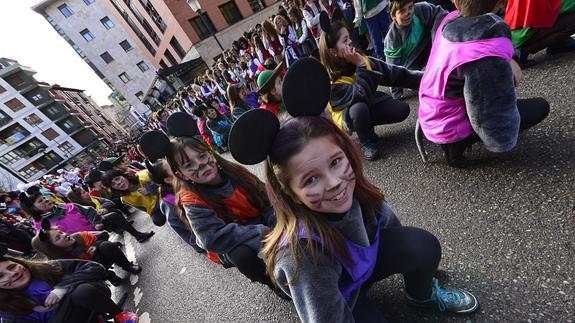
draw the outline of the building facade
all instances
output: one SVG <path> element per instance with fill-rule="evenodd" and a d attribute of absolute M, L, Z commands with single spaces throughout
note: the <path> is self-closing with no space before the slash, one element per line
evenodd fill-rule
<path fill-rule="evenodd" d="M 107 150 L 107 146 L 103 136 L 99 139 L 92 126 L 84 124 L 79 118 L 80 112 L 69 108 L 65 100 L 52 94 L 50 85 L 42 82 L 38 82 L 34 77 L 35 71 L 12 60 L 0 57 L 0 165 L 6 171 L 23 181 L 34 181 L 49 172 L 70 163 L 76 162 L 79 164 L 88 163 Z"/>
<path fill-rule="evenodd" d="M 213 58 L 222 53 L 220 48 L 211 35 L 214 30 L 223 48 L 229 48 L 233 40 L 238 38 L 246 31 L 276 11 L 275 4 L 277 0 L 200 0 L 203 15 L 207 24 L 193 11 L 185 0 L 44 0 L 31 8 L 43 16 L 52 26 L 76 51 L 82 58 L 113 91 L 120 93 L 138 114 L 149 114 L 149 108 L 157 109 L 152 100 L 145 100 L 144 96 L 157 84 L 156 72 L 200 57 L 209 65 L 213 63 Z"/>
<path fill-rule="evenodd" d="M 119 91 L 136 110 L 144 114 L 150 113 L 148 107 L 142 102 L 144 94 L 154 80 L 156 69 L 150 60 L 151 56 L 146 54 L 146 46 L 127 25 L 126 21 L 118 14 L 113 5 L 118 1 L 98 0 L 46 0 L 37 4 L 32 9 L 42 15 L 52 26 L 75 50 L 78 54 L 111 89 Z"/>
<path fill-rule="evenodd" d="M 78 117 L 83 124 L 91 128 L 98 138 L 110 145 L 122 139 L 127 133 L 122 127 L 118 127 L 109 117 L 103 114 L 102 109 L 93 99 L 85 94 L 84 90 L 62 87 L 58 85 L 54 85 L 50 87 L 51 94 L 56 98 L 64 100 L 70 111 L 79 112 Z"/>

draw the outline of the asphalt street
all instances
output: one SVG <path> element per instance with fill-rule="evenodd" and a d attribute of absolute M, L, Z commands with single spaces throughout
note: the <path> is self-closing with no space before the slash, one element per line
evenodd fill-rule
<path fill-rule="evenodd" d="M 458 317 L 410 307 L 403 295 L 401 277 L 395 276 L 376 284 L 370 294 L 391 322 L 572 322 L 575 318 L 575 144 L 575 54 L 549 57 L 542 53 L 535 57 L 540 64 L 524 72 L 524 80 L 518 90 L 520 98 L 543 96 L 551 103 L 551 114 L 541 124 L 521 134 L 517 147 L 510 152 L 499 154 L 488 153 L 481 145 L 475 145 L 470 155 L 474 159 L 484 160 L 479 164 L 462 170 L 447 167 L 440 147 L 425 142 L 431 160 L 423 164 L 415 146 L 413 132 L 418 102 L 415 96 L 409 99 L 412 111 L 408 120 L 396 125 L 378 127 L 384 157 L 378 161 L 365 163 L 366 175 L 382 190 L 404 225 L 421 227 L 434 233 L 442 243 L 443 255 L 442 263 L 448 270 L 451 285 L 465 288 L 474 293 L 483 305 L 481 311 L 470 317 Z M 155 229 L 156 235 L 148 242 L 140 245 L 130 237 L 123 237 L 128 253 L 144 268 L 139 277 L 132 277 L 125 287 L 116 289 L 116 295 L 126 290 L 130 295 L 126 306 L 143 314 L 143 322 L 298 322 L 298 317 L 292 304 L 279 298 L 263 286 L 250 282 L 233 269 L 222 269 L 196 253 L 167 226 Z M 142 213 L 135 217 L 138 228 L 152 228 L 152 222 Z M 261 175 L 256 166 L 253 171 Z"/>

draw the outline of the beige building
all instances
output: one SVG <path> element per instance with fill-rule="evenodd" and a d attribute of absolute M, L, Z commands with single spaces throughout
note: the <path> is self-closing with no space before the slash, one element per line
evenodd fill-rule
<path fill-rule="evenodd" d="M 6 171 L 23 181 L 33 181 L 47 173 L 68 164 L 85 165 L 92 161 L 100 154 L 105 152 L 108 147 L 105 137 L 101 134 L 97 134 L 94 127 L 85 123 L 80 120 L 81 112 L 70 108 L 69 104 L 62 98 L 51 93 L 51 87 L 48 83 L 38 82 L 34 77 L 35 71 L 13 60 L 5 58 L 0 58 L 0 166 Z"/>

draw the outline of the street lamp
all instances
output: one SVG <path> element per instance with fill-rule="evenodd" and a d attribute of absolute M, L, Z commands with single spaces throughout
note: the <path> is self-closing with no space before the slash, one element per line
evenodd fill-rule
<path fill-rule="evenodd" d="M 204 16 L 201 12 L 201 6 L 199 2 L 199 0 L 187 0 L 188 5 L 189 5 L 194 12 L 200 17 L 200 19 L 204 25 L 208 30 L 213 38 L 214 38 L 221 50 L 221 51 L 225 51 L 223 47 L 217 38 L 214 31 L 213 31 L 211 27 L 206 20 Z"/>

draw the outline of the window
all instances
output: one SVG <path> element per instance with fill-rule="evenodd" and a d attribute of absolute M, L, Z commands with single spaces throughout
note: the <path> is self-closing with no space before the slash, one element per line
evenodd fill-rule
<path fill-rule="evenodd" d="M 219 8 L 222 14 L 229 25 L 231 25 L 242 20 L 243 18 L 237 6 L 233 0 L 229 2 L 219 6 Z"/>
<path fill-rule="evenodd" d="M 67 4 L 63 4 L 59 6 L 58 5 L 58 10 L 65 16 L 63 17 L 68 17 L 72 15 L 73 13 L 69 6 Z"/>
<path fill-rule="evenodd" d="M 10 100 L 4 103 L 4 104 L 14 112 L 17 112 L 25 108 L 24 104 L 16 98 L 14 98 Z"/>
<path fill-rule="evenodd" d="M 129 76 L 124 72 L 119 75 L 119 77 L 123 82 L 124 83 L 128 83 L 130 80 Z"/>
<path fill-rule="evenodd" d="M 185 50 L 183 48 L 176 38 L 174 37 L 172 37 L 170 41 L 170 44 L 172 47 L 176 52 L 180 58 L 184 58 L 184 57 L 186 54 Z"/>
<path fill-rule="evenodd" d="M 137 63 L 138 68 L 143 72 L 147 71 L 148 69 L 149 71 L 149 66 L 143 61 L 139 61 L 141 62 Z"/>
<path fill-rule="evenodd" d="M 127 52 L 133 49 L 133 48 L 130 43 L 126 40 L 123 40 L 123 41 L 119 43 L 119 44 L 125 52 Z"/>
<path fill-rule="evenodd" d="M 87 29 L 85 29 L 80 32 L 80 33 L 85 40 L 89 42 L 95 38 L 93 34 Z"/>
<path fill-rule="evenodd" d="M 265 4 L 263 4 L 261 0 L 248 0 L 248 2 L 253 12 L 255 13 L 260 11 L 264 9 Z"/>
<path fill-rule="evenodd" d="M 6 89 L 1 86 L 0 87 L 0 94 L 6 92 Z"/>
<path fill-rule="evenodd" d="M 32 177 L 39 172 L 39 171 L 34 163 L 30 163 L 32 164 L 26 166 L 19 171 L 19 172 L 23 177 L 27 179 Z"/>
<path fill-rule="evenodd" d="M 4 163 L 3 164 L 11 166 L 13 164 L 14 164 L 23 158 L 23 156 L 17 150 L 13 150 L 6 153 L 1 157 L 0 158 L 0 162 Z"/>
<path fill-rule="evenodd" d="M 206 13 L 202 13 L 202 15 L 208 26 L 207 25 L 203 23 L 202 19 L 198 16 L 191 19 L 189 21 L 195 31 L 200 39 L 205 39 L 211 36 L 211 32 L 209 31 L 215 31 L 215 30 L 214 26 L 209 17 Z"/>
<path fill-rule="evenodd" d="M 34 95 L 31 98 L 34 102 L 36 102 L 40 101 L 43 97 L 41 93 L 38 93 Z"/>
<path fill-rule="evenodd" d="M 144 45 L 149 52 L 153 55 L 156 55 L 156 51 L 155 49 L 148 40 L 143 34 L 140 30 L 136 24 L 130 17 L 117 0 L 109 0 L 118 12 L 123 18 Z"/>
<path fill-rule="evenodd" d="M 138 92 L 134 95 L 141 101 L 143 100 L 144 96 L 143 92 L 141 91 Z"/>
<path fill-rule="evenodd" d="M 114 27 L 115 26 L 113 22 L 106 16 L 100 20 L 104 27 L 108 30 Z"/>
<path fill-rule="evenodd" d="M 178 63 L 174 57 L 169 50 L 166 50 L 164 53 L 164 55 L 168 60 L 172 66 L 177 65 Z"/>
<path fill-rule="evenodd" d="M 108 64 L 113 61 L 115 60 L 113 58 L 107 51 L 100 55 L 100 57 Z"/>
<path fill-rule="evenodd" d="M 42 123 L 43 121 L 41 118 L 36 115 L 36 114 L 33 113 L 24 119 L 28 124 L 32 125 L 30 126 L 35 126 Z"/>
<path fill-rule="evenodd" d="M 94 3 L 95 0 L 83 0 L 86 5 L 90 5 L 90 4 Z"/>
<path fill-rule="evenodd" d="M 161 40 L 157 34 L 152 27 L 141 13 L 132 0 L 124 0 L 124 3 L 129 7 L 131 11 L 147 33 L 152 39 L 155 43 L 157 45 L 159 45 Z"/>
<path fill-rule="evenodd" d="M 165 23 L 161 17 L 155 9 L 150 0 L 139 0 L 139 1 L 142 6 L 150 16 L 156 25 L 160 30 L 163 34 L 164 33 L 167 27 Z"/>
<path fill-rule="evenodd" d="M 57 132 L 51 128 L 49 128 L 42 132 L 42 134 L 45 138 L 49 140 L 53 140 L 57 138 L 59 136 L 58 132 Z M 65 122 L 64 124 L 66 124 Z"/>
<path fill-rule="evenodd" d="M 167 68 L 168 67 L 164 61 L 162 60 L 161 59 L 159 63 L 162 68 Z"/>
<path fill-rule="evenodd" d="M 75 147 L 67 141 L 64 142 L 57 147 L 64 152 L 66 154 L 71 154 L 75 149 Z"/>

